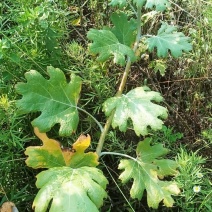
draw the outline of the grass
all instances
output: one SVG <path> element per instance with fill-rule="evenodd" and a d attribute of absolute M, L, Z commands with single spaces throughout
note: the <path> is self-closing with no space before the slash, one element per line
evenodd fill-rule
<path fill-rule="evenodd" d="M 18 1 L 6 0 L 0 4 L 0 149 L 1 153 L 0 168 L 0 205 L 6 201 L 13 201 L 20 211 L 32 211 L 31 206 L 37 190 L 35 186 L 35 176 L 37 172 L 27 167 L 24 162 L 26 157 L 24 153 L 26 147 L 36 142 L 30 123 L 31 117 L 18 114 L 15 105 L 15 101 L 20 98 L 15 91 L 15 84 L 19 81 L 24 81 L 24 72 L 34 69 L 45 75 L 46 66 L 53 65 L 63 70 L 67 77 L 73 72 L 80 75 L 83 79 L 82 94 L 80 101 L 80 105 L 92 114 L 96 116 L 101 123 L 106 122 L 101 107 L 103 102 L 109 97 L 114 95 L 121 75 L 115 71 L 120 68 L 110 63 L 102 63 L 96 62 L 94 57 L 88 53 L 86 35 L 87 30 L 92 27 L 98 27 L 108 23 L 110 10 L 106 1 L 91 0 L 87 1 L 39 1 L 35 2 L 31 0 Z M 174 209 L 166 209 L 161 205 L 158 210 L 148 209 L 145 197 L 139 202 L 129 198 L 129 185 L 121 186 L 120 181 L 115 180 L 120 173 L 117 169 L 119 158 L 115 156 L 104 156 L 101 167 L 109 179 L 112 175 L 109 187 L 109 197 L 103 207 L 102 211 L 176 211 L 211 211 L 211 160 L 210 156 L 211 148 L 211 80 L 211 70 L 212 60 L 211 56 L 212 42 L 211 38 L 212 14 L 209 1 L 202 1 L 197 5 L 190 1 L 178 1 L 180 7 L 173 8 L 174 20 L 193 41 L 193 51 L 177 61 L 168 58 L 162 62 L 161 70 L 156 67 L 158 61 L 154 54 L 147 55 L 138 63 L 132 64 L 135 75 L 131 75 L 127 87 L 127 90 L 146 81 L 149 86 L 161 91 L 165 99 L 165 103 L 170 112 L 166 125 L 161 131 L 150 135 L 155 143 L 161 143 L 171 150 L 169 158 L 173 158 L 177 153 L 176 160 L 179 164 L 179 174 L 176 179 L 182 189 L 181 195 L 175 198 L 176 202 Z M 129 129 L 124 135 L 115 130 L 109 132 L 105 146 L 105 151 L 117 151 L 127 154 L 135 154 L 136 143 L 144 138 L 139 138 Z M 84 114 L 80 114 L 81 120 L 79 129 L 72 138 L 64 138 L 63 142 L 71 143 L 82 132 L 92 134 L 92 148 L 94 149 L 99 136 L 98 127 L 95 122 Z M 201 187 L 199 192 L 194 191 L 194 186 Z M 169 17 L 170 13 L 164 15 Z"/>

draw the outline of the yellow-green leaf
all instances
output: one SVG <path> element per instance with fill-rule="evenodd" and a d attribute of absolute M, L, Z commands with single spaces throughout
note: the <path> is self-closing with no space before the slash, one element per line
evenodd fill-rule
<path fill-rule="evenodd" d="M 175 161 L 167 159 L 159 159 L 168 153 L 168 149 L 164 148 L 161 143 L 153 146 L 150 146 L 151 138 L 147 138 L 143 141 L 139 142 L 136 151 L 137 157 L 133 160 L 121 160 L 118 169 L 125 169 L 119 177 L 122 181 L 122 183 L 126 183 L 129 181 L 133 180 L 132 186 L 130 192 L 131 197 L 134 198 L 141 199 L 143 195 L 145 189 L 147 193 L 147 198 L 148 206 L 156 209 L 161 201 L 168 207 L 172 207 L 174 202 L 174 201 L 171 195 L 177 195 L 180 191 L 176 183 L 172 181 L 161 181 L 166 176 L 174 176 L 177 172 L 177 164 Z"/>
<path fill-rule="evenodd" d="M 39 168 L 47 168 L 67 166 L 74 168 L 85 166 L 89 166 L 93 167 L 98 165 L 98 156 L 96 153 L 92 152 L 84 153 L 84 151 L 88 148 L 90 144 L 90 140 L 91 140 L 89 135 L 87 136 L 81 135 L 78 140 L 74 143 L 72 148 L 61 148 L 60 142 L 57 141 L 53 139 L 48 138 L 46 134 L 47 133 L 40 133 L 37 127 L 36 129 L 35 127 L 34 131 L 38 138 L 42 141 L 43 145 L 44 146 L 31 146 L 26 149 L 25 154 L 30 157 L 28 157 L 26 161 L 26 164 L 31 167 L 36 169 Z"/>

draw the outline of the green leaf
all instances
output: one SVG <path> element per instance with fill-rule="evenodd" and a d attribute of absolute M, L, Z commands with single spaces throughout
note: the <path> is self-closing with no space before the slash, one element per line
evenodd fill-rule
<path fill-rule="evenodd" d="M 50 130 L 55 124 L 59 123 L 60 127 L 59 134 L 65 136 L 69 135 L 76 130 L 79 120 L 77 108 L 76 108 L 81 88 L 81 80 L 79 76 L 73 75 L 71 77 L 71 82 L 67 83 L 64 73 L 59 69 L 51 67 L 48 67 L 47 70 L 49 74 L 50 78 L 49 80 L 45 79 L 41 74 L 34 70 L 26 73 L 25 76 L 27 80 L 27 83 L 17 83 L 16 88 L 18 93 L 23 95 L 22 99 L 17 101 L 17 106 L 20 112 L 23 113 L 38 112 L 36 111 L 42 112 L 40 116 L 32 121 L 32 125 L 39 128 L 40 132 L 46 132 Z"/>
<path fill-rule="evenodd" d="M 134 53 L 131 47 L 133 43 L 135 40 L 135 23 L 134 19 L 131 19 L 128 23 L 127 18 L 126 14 L 121 13 L 119 14 L 113 14 L 111 17 L 114 27 L 111 29 L 98 30 L 94 29 L 89 30 L 88 34 L 87 35 L 88 39 L 93 41 L 93 42 L 90 46 L 90 51 L 94 54 L 99 54 L 98 60 L 102 62 L 106 61 L 108 59 L 112 56 L 114 56 L 114 62 L 123 66 L 125 64 L 127 55 L 130 58 L 132 62 L 136 60 L 135 54 Z"/>
<path fill-rule="evenodd" d="M 108 99 L 103 105 L 103 110 L 108 117 L 114 109 L 115 111 L 114 117 L 112 121 L 112 125 L 115 129 L 115 127 L 119 126 L 120 131 L 127 131 L 128 119 L 130 118 L 132 121 L 134 130 L 137 135 L 144 135 L 148 134 L 147 127 L 150 126 L 154 130 L 161 129 L 163 122 L 157 117 L 166 118 L 167 116 L 167 109 L 159 105 L 153 103 L 150 101 L 161 102 L 163 99 L 159 93 L 152 91 L 147 87 L 139 87 L 132 90 L 125 95 L 123 95 L 120 97 L 113 97 Z"/>
<path fill-rule="evenodd" d="M 27 166 L 31 167 L 35 169 L 42 168 L 51 168 L 55 167 L 68 166 L 73 168 L 77 168 L 81 167 L 86 166 L 94 167 L 98 165 L 98 157 L 97 153 L 91 152 L 84 152 L 90 145 L 91 140 L 89 135 L 87 136 L 81 135 L 77 140 L 72 146 L 72 148 L 62 148 L 62 145 L 57 140 L 51 139 L 47 137 L 46 133 L 40 133 L 37 127 L 34 131 L 37 137 L 42 141 L 43 145 L 41 146 L 33 146 L 27 147 L 26 152 L 25 150 L 25 155 L 29 156 L 26 161 Z"/>
<path fill-rule="evenodd" d="M 174 26 L 169 25 L 166 23 L 162 23 L 162 25 L 158 31 L 157 35 L 151 37 L 146 40 L 148 45 L 148 48 L 151 52 L 156 46 L 157 50 L 157 55 L 160 57 L 166 57 L 168 54 L 169 49 L 171 53 L 176 58 L 181 56 L 182 55 L 182 51 L 188 52 L 189 51 L 193 48 L 192 47 L 191 43 L 189 43 L 189 38 L 184 35 L 183 33 L 175 31 L 178 29 Z"/>
<path fill-rule="evenodd" d="M 137 5 L 137 7 L 141 7 L 145 4 L 146 0 L 133 0 L 133 3 Z"/>
<path fill-rule="evenodd" d="M 112 13 L 111 19 L 114 26 L 111 30 L 116 37 L 118 38 L 119 42 L 128 46 L 131 47 L 134 42 L 135 42 L 136 36 L 135 31 L 136 27 L 136 23 L 135 19 L 130 19 L 132 20 L 128 21 L 128 18 L 126 14 L 122 13 L 114 13 L 113 15 Z"/>
<path fill-rule="evenodd" d="M 143 195 L 145 189 L 147 193 L 147 198 L 148 206 L 156 209 L 161 201 L 168 207 L 172 207 L 174 202 L 174 201 L 171 195 L 176 195 L 180 193 L 179 189 L 175 182 L 169 181 L 162 181 L 158 178 L 162 178 L 165 176 L 172 175 L 172 176 L 176 174 L 177 163 L 174 161 L 166 159 L 157 159 L 167 154 L 168 150 L 161 145 L 163 144 L 158 144 L 150 147 L 151 138 L 147 138 L 143 141 L 139 142 L 136 150 L 137 158 L 134 160 L 121 160 L 118 168 L 122 170 L 123 168 L 124 170 L 119 178 L 122 180 L 122 183 L 126 183 L 132 179 L 133 179 L 133 183 L 130 192 L 131 197 L 134 198 L 141 199 Z"/>
<path fill-rule="evenodd" d="M 145 8 L 153 9 L 154 6 L 155 8 L 155 10 L 160 11 L 164 11 L 169 5 L 169 1 L 167 0 L 147 0 L 145 6 Z M 140 1 L 144 1 L 142 0 L 137 0 Z"/>
<path fill-rule="evenodd" d="M 110 4 L 108 5 L 115 6 L 119 5 L 121 7 L 125 6 L 127 3 L 127 1 L 125 0 L 111 0 Z"/>
<path fill-rule="evenodd" d="M 18 64 L 20 64 L 21 61 L 19 55 L 15 53 L 11 53 L 9 57 L 11 60 L 12 61 Z"/>
<path fill-rule="evenodd" d="M 164 11 L 169 5 L 169 4 L 168 0 L 132 0 L 133 3 L 136 4 L 137 7 L 141 7 L 145 5 L 145 8 L 153 9 L 154 6 L 155 8 L 155 10 L 160 11 Z M 118 6 L 122 7 L 127 5 L 127 1 L 125 0 L 111 0 L 110 5 L 113 6 Z"/>
<path fill-rule="evenodd" d="M 72 211 L 77 212 L 88 211 L 95 212 L 99 211 L 98 209 L 103 205 L 103 199 L 107 197 L 107 194 L 105 190 L 108 182 L 107 180 L 99 169 L 92 167 L 83 167 L 74 169 L 67 167 L 56 167 L 42 172 L 37 175 L 37 179 L 36 186 L 40 189 L 34 200 L 33 205 L 33 209 L 37 212 L 46 212 L 49 206 L 50 207 L 49 211 L 54 212 L 60 212 L 58 211 L 68 212 Z"/>
<path fill-rule="evenodd" d="M 161 76 L 164 76 L 165 74 L 165 72 L 167 68 L 166 61 L 160 60 L 156 60 L 152 62 L 151 62 L 149 66 L 151 69 L 152 67 L 156 74 L 159 70 Z"/>

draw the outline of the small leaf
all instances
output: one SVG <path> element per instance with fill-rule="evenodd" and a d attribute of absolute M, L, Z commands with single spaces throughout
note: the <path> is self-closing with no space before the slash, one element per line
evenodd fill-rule
<path fill-rule="evenodd" d="M 88 211 L 97 212 L 103 203 L 103 199 L 107 197 L 107 194 L 105 190 L 108 182 L 102 173 L 102 171 L 96 168 L 92 167 L 82 167 L 74 169 L 67 167 L 56 167 L 42 172 L 37 175 L 37 179 L 36 186 L 40 189 L 33 203 L 33 209 L 37 212 L 46 212 L 48 207 L 50 207 L 49 211 L 54 212 L 60 212 L 58 211 L 68 212 L 72 211 L 77 212 Z"/>
<path fill-rule="evenodd" d="M 178 56 L 179 58 L 182 54 L 182 51 L 188 52 L 189 51 L 193 48 L 192 47 L 191 43 L 189 43 L 189 38 L 185 36 L 184 35 L 183 33 L 175 31 L 178 29 L 174 26 L 172 26 L 165 23 L 162 23 L 162 25 L 160 29 L 158 31 L 157 35 L 151 37 L 146 40 L 148 45 L 148 48 L 151 52 L 156 46 L 157 50 L 157 55 L 160 57 L 165 57 L 168 55 L 168 51 L 170 50 L 172 55 L 177 58 Z"/>
<path fill-rule="evenodd" d="M 103 105 L 103 110 L 108 117 L 115 108 L 115 114 L 111 125 L 115 128 L 115 127 L 119 126 L 120 131 L 126 131 L 127 129 L 128 121 L 129 117 L 133 123 L 133 127 L 137 135 L 144 135 L 148 134 L 147 127 L 150 126 L 153 130 L 161 129 L 163 122 L 157 117 L 166 118 L 167 116 L 167 110 L 163 107 L 155 104 L 150 101 L 161 102 L 163 99 L 159 93 L 151 91 L 148 87 L 139 87 L 132 90 L 125 95 L 123 95 L 120 97 L 113 97 L 108 99 Z"/>
<path fill-rule="evenodd" d="M 85 150 L 89 147 L 90 143 L 90 136 L 88 135 L 87 137 L 83 135 L 80 136 L 71 149 L 65 148 L 61 148 L 61 146 L 59 142 L 53 139 L 49 139 L 46 134 L 47 133 L 40 133 L 37 127 L 34 130 L 36 135 L 42 140 L 43 144 L 43 146 L 38 146 L 34 147 L 34 146 L 27 147 L 25 154 L 29 156 L 26 161 L 26 164 L 30 167 L 35 168 L 33 169 L 42 168 L 47 168 L 67 166 L 74 168 L 76 168 L 84 166 L 89 166 L 93 167 L 98 165 L 98 156 L 97 154 L 92 152 L 84 153 Z"/>
<path fill-rule="evenodd" d="M 89 31 L 87 35 L 88 39 L 93 41 L 93 42 L 90 46 L 90 51 L 95 54 L 99 54 L 98 60 L 103 62 L 110 58 L 112 56 L 114 56 L 114 62 L 123 66 L 125 64 L 126 60 L 125 56 L 128 56 L 131 60 L 133 63 L 136 59 L 136 58 L 131 46 L 135 40 L 135 23 L 134 19 L 131 19 L 128 23 L 127 18 L 126 14 L 121 13 L 117 14 L 116 13 L 111 16 L 111 18 L 114 25 L 114 26 L 111 30 L 109 29 L 100 30 L 92 29 Z"/>
<path fill-rule="evenodd" d="M 64 73 L 59 69 L 51 67 L 48 67 L 47 70 L 50 76 L 49 80 L 46 79 L 40 74 L 36 71 L 32 70 L 26 73 L 25 76 L 27 80 L 27 83 L 18 83 L 16 86 L 17 92 L 23 95 L 22 99 L 17 101 L 17 106 L 20 112 L 25 113 L 35 112 L 40 111 L 42 114 L 31 122 L 34 127 L 38 127 L 41 132 L 46 132 L 50 130 L 55 124 L 60 123 L 60 128 L 59 135 L 69 135 L 76 130 L 79 120 L 77 108 L 76 108 L 81 88 L 81 80 L 79 76 L 73 75 L 71 77 L 71 82 L 67 83 Z"/>
<path fill-rule="evenodd" d="M 119 177 L 122 181 L 122 183 L 126 183 L 132 179 L 133 179 L 133 183 L 130 192 L 132 198 L 136 198 L 140 200 L 142 197 L 145 189 L 147 193 L 147 198 L 148 206 L 156 209 L 161 201 L 168 207 L 172 207 L 174 202 L 174 201 L 171 195 L 177 195 L 180 191 L 178 187 L 175 182 L 167 181 L 162 181 L 158 178 L 162 178 L 165 176 L 172 175 L 172 176 L 176 174 L 177 163 L 175 161 L 163 159 L 157 160 L 161 157 L 167 154 L 168 150 L 164 148 L 161 144 L 153 145 L 155 146 L 150 146 L 151 138 L 147 138 L 143 141 L 139 142 L 136 150 L 137 158 L 134 160 L 121 160 L 118 169 L 125 169 Z"/>
<path fill-rule="evenodd" d="M 166 67 L 167 69 L 166 61 L 160 60 L 156 60 L 152 62 L 151 62 L 149 66 L 152 68 L 153 68 L 153 69 L 155 72 L 156 73 L 159 71 L 162 77 L 163 76 L 165 75 Z"/>

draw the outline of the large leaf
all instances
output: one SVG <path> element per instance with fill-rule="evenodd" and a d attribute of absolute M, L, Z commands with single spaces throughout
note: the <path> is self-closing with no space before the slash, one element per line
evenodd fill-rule
<path fill-rule="evenodd" d="M 132 62 L 136 59 L 135 55 L 131 47 L 132 43 L 135 41 L 135 37 L 134 33 L 135 29 L 135 23 L 133 19 L 131 19 L 128 23 L 127 18 L 126 14 L 121 13 L 119 14 L 113 14 L 111 17 L 114 27 L 111 29 L 98 30 L 94 29 L 89 30 L 88 34 L 87 35 L 88 39 L 93 41 L 93 42 L 90 46 L 90 51 L 95 54 L 99 54 L 98 60 L 103 62 L 110 58 L 112 56 L 114 56 L 114 63 L 121 64 L 119 65 L 124 65 L 126 60 L 126 55 L 130 58 Z"/>
<path fill-rule="evenodd" d="M 162 181 L 158 178 L 163 178 L 164 176 L 173 175 L 177 173 L 176 169 L 178 164 L 174 161 L 167 159 L 157 159 L 167 154 L 168 150 L 164 148 L 161 144 L 153 145 L 155 146 L 150 146 L 151 138 L 147 138 L 143 141 L 139 142 L 136 150 L 137 158 L 133 160 L 121 160 L 118 169 L 125 169 L 122 173 L 119 178 L 125 183 L 133 179 L 133 183 L 130 192 L 132 198 L 136 198 L 140 200 L 142 197 L 145 189 L 147 193 L 147 200 L 149 207 L 158 208 L 159 203 L 163 200 L 163 202 L 167 207 L 171 207 L 173 205 L 174 201 L 171 195 L 177 195 L 180 191 L 178 187 L 175 182 L 169 181 Z"/>
<path fill-rule="evenodd" d="M 41 132 L 46 132 L 50 130 L 55 124 L 60 123 L 59 135 L 69 135 L 76 130 L 79 120 L 77 108 L 76 108 L 81 88 L 81 80 L 79 76 L 73 75 L 71 77 L 71 82 L 67 83 L 64 73 L 59 69 L 51 67 L 48 67 L 47 71 L 48 71 L 50 78 L 49 80 L 46 79 L 40 74 L 36 71 L 32 70 L 26 73 L 25 76 L 27 80 L 27 83 L 18 83 L 16 87 L 18 93 L 22 94 L 23 98 L 17 101 L 17 106 L 22 113 L 41 112 L 40 116 L 32 121 L 32 125 L 35 127 L 38 127 Z"/>
<path fill-rule="evenodd" d="M 30 167 L 35 168 L 33 169 L 42 168 L 49 168 L 67 166 L 74 168 L 77 168 L 85 166 L 89 166 L 94 167 L 98 165 L 98 156 L 95 152 L 90 152 L 84 153 L 85 150 L 89 147 L 90 143 L 90 136 L 88 135 L 87 137 L 83 135 L 80 136 L 77 141 L 73 144 L 72 148 L 61 148 L 61 144 L 57 141 L 53 139 L 48 138 L 46 134 L 47 133 L 40 133 L 37 127 L 34 130 L 36 135 L 42 140 L 43 144 L 43 146 L 31 146 L 26 148 L 25 154 L 30 157 L 28 157 L 26 161 L 26 164 Z"/>
<path fill-rule="evenodd" d="M 122 13 L 113 13 L 111 17 L 112 22 L 114 25 L 114 26 L 111 30 L 116 37 L 118 38 L 119 42 L 126 45 L 130 47 L 135 42 L 136 34 L 134 33 L 136 28 L 136 23 L 135 19 L 130 19 L 132 20 L 128 21 L 128 18 L 126 14 Z"/>
<path fill-rule="evenodd" d="M 132 0 L 135 5 L 136 3 L 137 7 L 141 7 L 145 5 L 145 8 L 149 8 L 151 9 L 155 8 L 155 10 L 160 11 L 164 11 L 167 7 L 169 4 L 168 0 Z M 125 0 L 111 0 L 110 5 L 115 6 L 119 5 L 118 6 L 122 7 L 127 5 L 127 1 Z"/>
<path fill-rule="evenodd" d="M 183 33 L 175 31 L 178 29 L 174 26 L 169 25 L 166 23 L 162 23 L 162 24 L 156 36 L 152 36 L 146 40 L 148 45 L 148 48 L 151 52 L 156 46 L 157 50 L 157 55 L 160 57 L 164 57 L 168 55 L 168 54 L 169 49 L 171 53 L 174 57 L 178 58 L 177 57 L 181 56 L 183 51 L 187 52 L 191 50 L 192 48 L 191 42 L 190 44 L 189 42 L 189 37 L 186 37 Z"/>
<path fill-rule="evenodd" d="M 147 128 L 149 125 L 153 130 L 161 129 L 163 122 L 157 117 L 166 118 L 167 116 L 167 111 L 165 107 L 155 104 L 150 101 L 161 102 L 163 99 L 159 93 L 151 91 L 148 87 L 139 87 L 132 90 L 125 95 L 123 95 L 120 97 L 113 97 L 108 99 L 103 105 L 103 110 L 108 117 L 114 109 L 115 110 L 115 114 L 112 121 L 112 125 L 115 129 L 118 125 L 120 130 L 126 132 L 128 124 L 128 119 L 132 120 L 134 130 L 137 135 L 145 135 L 148 133 Z"/>
<path fill-rule="evenodd" d="M 92 167 L 83 167 L 74 169 L 67 167 L 56 167 L 42 172 L 37 175 L 37 179 L 36 186 L 40 189 L 33 203 L 33 209 L 37 212 L 46 212 L 49 206 L 51 212 L 71 212 L 69 211 L 78 212 L 86 211 L 91 212 L 97 212 L 103 203 L 103 199 L 108 196 L 105 189 L 108 182 L 107 180 L 99 169 Z"/>

